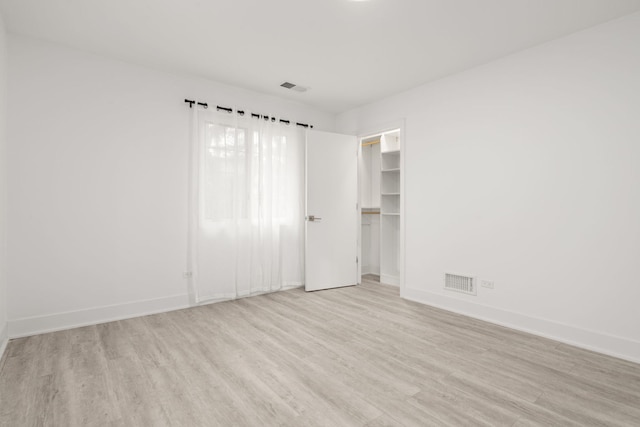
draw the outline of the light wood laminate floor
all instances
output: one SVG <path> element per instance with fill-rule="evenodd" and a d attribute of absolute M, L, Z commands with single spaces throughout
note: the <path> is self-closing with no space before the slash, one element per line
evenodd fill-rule
<path fill-rule="evenodd" d="M 431 426 L 446 425 L 531 426 L 640 425 L 640 365 L 627 362 L 400 299 L 396 288 L 365 281 L 361 286 L 309 293 L 300 289 L 110 323 L 12 340 L 0 365 L 0 425 L 9 426 L 175 425 L 180 426 Z"/>

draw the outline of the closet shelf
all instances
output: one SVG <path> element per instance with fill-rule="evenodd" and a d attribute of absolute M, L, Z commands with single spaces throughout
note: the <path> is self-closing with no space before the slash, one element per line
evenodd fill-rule
<path fill-rule="evenodd" d="M 381 172 L 399 172 L 400 170 L 400 168 L 394 168 L 390 169 L 382 169 Z"/>
<path fill-rule="evenodd" d="M 398 148 L 397 150 L 381 151 L 381 154 L 399 154 L 400 152 L 400 151 Z"/>
<path fill-rule="evenodd" d="M 392 213 L 382 212 L 381 215 L 394 216 L 400 216 L 400 213 Z"/>
<path fill-rule="evenodd" d="M 382 196 L 398 196 L 401 194 L 398 192 L 391 192 L 387 193 L 381 193 Z"/>

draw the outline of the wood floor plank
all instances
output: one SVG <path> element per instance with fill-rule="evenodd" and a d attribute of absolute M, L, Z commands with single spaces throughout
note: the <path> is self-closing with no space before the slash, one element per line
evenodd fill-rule
<path fill-rule="evenodd" d="M 481 398 L 487 402 L 493 410 L 499 413 L 504 412 L 510 414 L 517 419 L 516 423 L 520 421 L 536 422 L 548 426 L 554 425 L 563 426 L 572 426 L 577 427 L 582 424 L 573 421 L 558 414 L 538 406 L 533 402 L 525 400 L 514 394 L 497 387 L 491 380 L 487 381 L 480 376 L 469 376 L 458 372 L 449 376 L 440 382 L 447 386 L 449 391 L 456 394 L 462 394 L 476 398 Z M 442 386 L 437 383 L 430 383 L 428 387 L 437 389 Z"/>
<path fill-rule="evenodd" d="M 108 361 L 108 370 L 113 388 L 112 392 L 115 397 L 114 409 L 119 408 L 121 413 L 121 418 L 125 425 L 146 426 L 167 426 L 171 424 L 168 415 L 160 402 L 160 397 L 145 373 L 143 362 L 135 358 L 124 357 Z M 68 422 L 74 422 L 71 418 Z"/>
<path fill-rule="evenodd" d="M 398 298 L 398 288 L 379 284 L 367 276 L 358 286 L 309 293 L 297 289 L 87 327 L 11 340 L 0 364 L 0 426 L 84 426 L 103 425 L 152 426 L 186 425 L 193 426 L 425 426 L 475 425 L 516 426 L 640 425 L 640 365 L 606 356 Z"/>

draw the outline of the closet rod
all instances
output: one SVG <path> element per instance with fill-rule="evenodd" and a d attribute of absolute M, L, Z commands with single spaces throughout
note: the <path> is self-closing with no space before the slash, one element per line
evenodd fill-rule
<path fill-rule="evenodd" d="M 275 122 L 277 117 L 253 113 L 250 115 L 255 118 L 261 118 L 267 121 Z M 208 108 L 208 104 L 206 103 L 197 102 L 194 100 L 185 99 L 184 102 L 189 104 L 189 108 L 193 108 L 193 105 L 196 104 L 205 108 Z M 224 111 L 229 113 L 233 113 L 233 109 L 228 107 L 216 106 L 216 111 Z M 314 126 L 306 123 L 295 122 L 296 125 L 306 128 L 313 129 Z M 279 119 L 279 122 L 289 125 L 292 121 L 284 119 Z M 245 115 L 245 110 L 235 110 L 241 116 Z"/>
<path fill-rule="evenodd" d="M 367 146 L 378 144 L 380 143 L 380 139 L 372 141 L 362 143 L 362 147 Z"/>
<path fill-rule="evenodd" d="M 362 214 L 369 215 L 378 215 L 380 214 L 379 210 L 378 212 L 362 212 Z"/>

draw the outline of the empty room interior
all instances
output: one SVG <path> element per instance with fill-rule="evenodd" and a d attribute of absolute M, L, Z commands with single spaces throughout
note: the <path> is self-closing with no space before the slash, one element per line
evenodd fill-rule
<path fill-rule="evenodd" d="M 640 426 L 640 0 L 236 0 L 0 0 L 0 426 Z"/>

